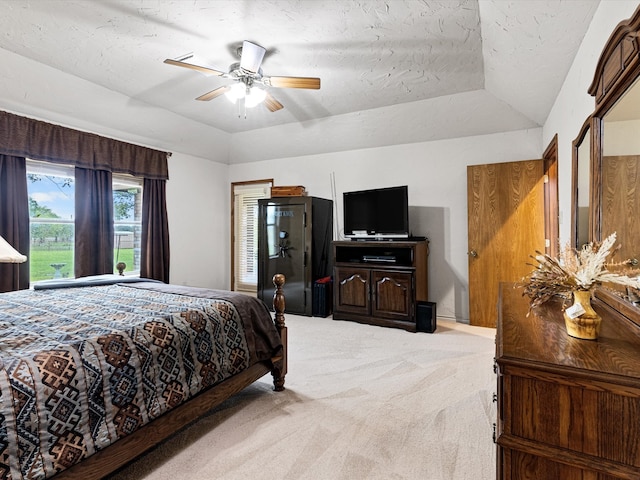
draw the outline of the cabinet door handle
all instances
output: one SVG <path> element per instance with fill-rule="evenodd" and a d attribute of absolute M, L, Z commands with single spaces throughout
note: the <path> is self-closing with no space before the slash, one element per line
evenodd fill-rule
<path fill-rule="evenodd" d="M 468 255 L 474 258 L 476 258 L 478 256 L 477 251 L 473 250 L 470 250 L 468 253 Z"/>

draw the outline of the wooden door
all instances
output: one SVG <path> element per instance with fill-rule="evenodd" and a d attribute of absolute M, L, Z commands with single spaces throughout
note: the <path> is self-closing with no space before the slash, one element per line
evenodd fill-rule
<path fill-rule="evenodd" d="M 529 257 L 537 251 L 545 252 L 544 173 L 544 160 L 525 161 L 467 166 L 468 200 L 469 311 L 470 324 L 479 326 L 496 327 L 498 291 L 499 283 L 519 281 L 531 271 L 533 260 Z"/>
<path fill-rule="evenodd" d="M 372 315 L 377 317 L 390 318 L 407 321 L 412 320 L 413 316 L 412 311 L 414 300 L 413 284 L 414 272 L 403 272 L 384 270 L 372 270 L 371 283 L 374 289 L 374 298 L 372 306 Z"/>
<path fill-rule="evenodd" d="M 353 313 L 367 315 L 371 314 L 370 299 L 370 270 L 367 268 L 349 268 L 336 266 L 334 270 L 335 295 L 334 302 L 334 311 L 342 313 Z"/>

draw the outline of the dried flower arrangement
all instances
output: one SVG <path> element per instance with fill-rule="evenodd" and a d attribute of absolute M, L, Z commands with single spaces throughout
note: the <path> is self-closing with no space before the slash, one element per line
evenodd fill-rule
<path fill-rule="evenodd" d="M 525 288 L 523 294 L 530 297 L 530 307 L 534 308 L 544 303 L 556 295 L 562 296 L 565 300 L 569 299 L 573 291 L 577 290 L 592 291 L 594 287 L 608 283 L 618 284 L 631 287 L 635 289 L 640 289 L 640 269 L 631 269 L 631 261 L 611 262 L 612 258 L 619 247 L 615 248 L 616 236 L 615 232 L 600 243 L 593 242 L 585 245 L 579 250 L 574 249 L 567 245 L 561 252 L 557 259 L 537 251 L 535 256 L 530 256 L 538 262 L 534 269 L 518 286 Z"/>

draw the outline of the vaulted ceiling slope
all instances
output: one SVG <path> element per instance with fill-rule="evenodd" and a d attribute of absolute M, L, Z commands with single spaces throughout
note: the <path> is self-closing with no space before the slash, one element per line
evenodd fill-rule
<path fill-rule="evenodd" d="M 349 1 L 327 0 L 110 0 L 98 2 L 79 0 L 18 1 L 0 0 L 0 63 L 0 105 L 2 109 L 101 133 L 162 149 L 177 151 L 226 163 L 232 163 L 492 133 L 539 127 L 544 123 L 600 0 L 355 0 Z M 270 88 L 270 92 L 285 108 L 272 113 L 261 104 L 238 117 L 238 108 L 222 96 L 205 103 L 194 98 L 230 82 L 226 79 L 164 64 L 163 60 L 194 52 L 191 62 L 227 71 L 244 39 L 257 43 L 268 49 L 262 66 L 266 75 L 321 77 L 321 90 Z"/>

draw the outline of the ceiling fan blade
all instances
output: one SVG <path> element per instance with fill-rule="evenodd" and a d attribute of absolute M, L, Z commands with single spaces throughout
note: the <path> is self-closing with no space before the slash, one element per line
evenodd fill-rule
<path fill-rule="evenodd" d="M 204 101 L 208 101 L 213 99 L 225 93 L 230 90 L 231 90 L 231 86 L 222 86 L 200 96 L 195 99 L 197 100 Z"/>
<path fill-rule="evenodd" d="M 310 77 L 294 77 L 272 76 L 270 77 L 263 77 L 263 83 L 266 85 L 279 88 L 291 88 L 314 89 L 320 89 L 320 78 Z"/>
<path fill-rule="evenodd" d="M 243 41 L 242 51 L 240 59 L 240 68 L 243 70 L 254 74 L 258 72 L 266 51 L 266 48 L 248 41 Z"/>
<path fill-rule="evenodd" d="M 266 96 L 264 102 L 263 102 L 268 109 L 272 112 L 274 112 L 283 108 L 283 105 L 277 100 L 269 93 L 267 91 Z"/>
<path fill-rule="evenodd" d="M 218 76 L 225 75 L 227 72 L 222 72 L 211 68 L 205 67 L 200 66 L 181 61 L 170 59 L 165 59 L 164 63 L 171 65 L 187 68 L 198 71 L 207 75 L 214 75 Z"/>

